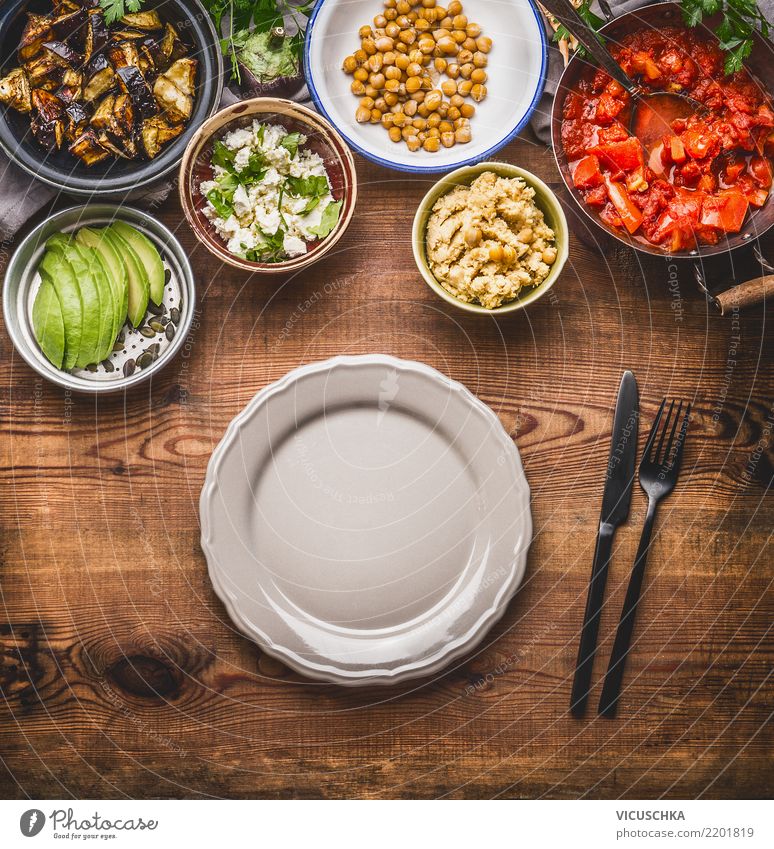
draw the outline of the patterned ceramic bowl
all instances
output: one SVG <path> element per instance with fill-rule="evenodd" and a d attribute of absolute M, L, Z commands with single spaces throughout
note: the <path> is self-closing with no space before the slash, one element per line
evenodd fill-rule
<path fill-rule="evenodd" d="M 309 109 L 291 101 L 277 98 L 256 98 L 236 103 L 218 112 L 203 125 L 191 140 L 183 158 L 179 187 L 181 203 L 187 219 L 199 241 L 214 255 L 230 265 L 256 274 L 273 275 L 295 272 L 316 262 L 331 250 L 343 235 L 351 220 L 357 198 L 357 180 L 353 158 L 345 142 L 327 121 Z M 227 245 L 204 214 L 207 202 L 200 190 L 201 183 L 212 179 L 213 171 L 211 162 L 214 140 L 236 129 L 250 125 L 255 118 L 285 127 L 289 132 L 302 132 L 307 138 L 306 147 L 321 156 L 330 181 L 334 200 L 343 202 L 337 224 L 330 234 L 308 245 L 307 253 L 282 262 L 266 263 L 250 261 L 230 252 Z"/>

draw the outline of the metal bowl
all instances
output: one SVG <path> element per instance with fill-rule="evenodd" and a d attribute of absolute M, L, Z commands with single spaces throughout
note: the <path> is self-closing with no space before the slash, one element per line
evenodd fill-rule
<path fill-rule="evenodd" d="M 198 88 L 192 116 L 184 132 L 160 152 L 153 160 L 111 161 L 87 167 L 65 149 L 46 153 L 32 136 L 28 116 L 6 107 L 0 107 L 0 147 L 12 161 L 33 176 L 56 189 L 75 196 L 100 199 L 121 197 L 132 191 L 144 188 L 172 174 L 179 164 L 187 144 L 200 125 L 218 108 L 222 94 L 224 75 L 222 53 L 211 19 L 198 0 L 151 0 L 143 8 L 158 8 L 161 18 L 177 26 L 183 40 L 192 47 L 192 54 L 199 61 Z M 51 0 L 7 0 L 0 4 L 0 66 L 4 75 L 17 64 L 16 50 L 28 11 L 40 13 L 51 9 Z"/>
<path fill-rule="evenodd" d="M 182 347 L 190 330 L 195 308 L 195 284 L 192 270 L 185 251 L 172 233 L 162 224 L 148 214 L 130 207 L 106 204 L 72 207 L 55 214 L 39 225 L 25 238 L 14 252 L 8 264 L 3 286 L 3 310 L 6 327 L 16 349 L 23 359 L 44 378 L 63 388 L 83 393 L 106 394 L 125 390 L 147 380 L 162 369 Z M 44 356 L 35 338 L 32 327 L 32 307 L 41 282 L 37 269 L 44 252 L 46 240 L 56 232 L 71 232 L 87 226 L 102 227 L 117 219 L 124 221 L 145 234 L 159 250 L 166 269 L 166 282 L 162 307 L 149 304 L 149 318 L 141 325 L 145 327 L 155 311 L 175 327 L 171 340 L 162 332 L 149 339 L 127 322 L 121 331 L 123 346 L 114 350 L 107 361 L 91 368 L 66 371 L 55 368 Z M 145 368 L 126 366 L 153 345 L 160 346 L 152 355 L 152 361 Z M 173 307 L 180 312 L 176 325 L 171 319 Z"/>

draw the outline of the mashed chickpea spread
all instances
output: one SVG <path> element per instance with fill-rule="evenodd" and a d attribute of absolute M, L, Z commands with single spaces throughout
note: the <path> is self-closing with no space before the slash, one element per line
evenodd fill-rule
<path fill-rule="evenodd" d="M 535 191 L 519 177 L 507 178 L 487 170 L 474 180 L 470 186 L 458 186 L 438 200 L 433 207 L 426 229 L 426 251 L 429 266 L 435 277 L 449 292 L 462 301 L 479 304 L 488 309 L 494 309 L 518 296 L 523 287 L 534 287 L 544 281 L 557 257 L 554 231 L 545 223 L 543 214 L 534 201 Z"/>

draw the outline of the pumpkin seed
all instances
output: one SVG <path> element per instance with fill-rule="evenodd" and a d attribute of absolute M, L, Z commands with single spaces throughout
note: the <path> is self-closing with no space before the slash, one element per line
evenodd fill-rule
<path fill-rule="evenodd" d="M 169 284 L 171 280 L 171 271 L 169 268 L 165 268 L 165 285 Z"/>
<path fill-rule="evenodd" d="M 148 326 L 144 326 L 139 328 L 139 332 L 146 338 L 152 338 L 156 335 L 155 331 Z"/>
<path fill-rule="evenodd" d="M 179 309 L 175 307 L 170 310 L 170 319 L 175 325 L 179 324 L 180 318 L 180 314 Z"/>
<path fill-rule="evenodd" d="M 113 363 L 108 359 L 102 362 L 103 367 L 106 372 L 111 373 L 115 371 L 115 367 Z"/>
<path fill-rule="evenodd" d="M 165 330 L 165 335 L 168 341 L 172 341 L 175 335 L 175 327 L 172 323 L 168 323 Z"/>
<path fill-rule="evenodd" d="M 86 370 L 93 373 L 97 372 L 98 365 L 95 363 L 91 363 L 86 365 Z"/>
<path fill-rule="evenodd" d="M 149 327 L 155 331 L 156 333 L 160 333 L 164 332 L 164 325 L 160 322 L 155 320 L 149 321 Z"/>
<path fill-rule="evenodd" d="M 160 348 L 160 343 L 155 343 L 150 345 L 146 350 L 154 356 L 159 354 Z"/>
<path fill-rule="evenodd" d="M 124 364 L 123 369 L 123 373 L 125 377 L 129 377 L 133 374 L 135 370 L 136 364 L 134 359 L 128 359 Z"/>
<path fill-rule="evenodd" d="M 147 366 L 151 365 L 154 360 L 153 355 L 149 352 L 145 350 L 137 359 L 137 365 L 142 369 L 146 368 Z"/>
<path fill-rule="evenodd" d="M 160 321 L 163 326 L 165 326 L 170 323 L 170 319 L 168 316 L 164 315 L 160 317 Z"/>
<path fill-rule="evenodd" d="M 115 352 L 122 351 L 124 347 L 124 342 L 122 341 L 117 341 L 113 346 L 112 351 Z"/>

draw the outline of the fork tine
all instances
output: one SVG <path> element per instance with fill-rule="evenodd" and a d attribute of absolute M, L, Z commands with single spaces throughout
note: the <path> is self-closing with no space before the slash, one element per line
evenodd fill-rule
<path fill-rule="evenodd" d="M 667 433 L 674 408 L 675 401 L 673 399 L 670 404 L 670 406 L 663 424 L 659 441 L 658 446 L 652 458 L 651 457 L 652 462 L 658 463 L 659 459 L 662 455 L 662 451 L 666 434 Z"/>
<path fill-rule="evenodd" d="M 668 463 L 671 455 L 678 424 L 681 422 L 681 414 L 684 402 L 680 400 L 676 413 L 675 413 L 666 448 L 663 454 L 659 450 L 659 456 L 658 463 L 663 466 Z M 669 418 L 663 431 L 666 432 L 669 422 Z M 671 407 L 670 414 L 671 416 Z"/>
<path fill-rule="evenodd" d="M 653 422 L 642 456 L 642 462 L 648 461 L 652 447 L 659 429 L 659 425 L 663 412 L 666 401 L 666 399 L 663 399 Z"/>
<path fill-rule="evenodd" d="M 689 423 L 692 405 L 688 403 L 684 417 L 681 426 L 675 451 L 675 455 L 672 464 L 672 468 L 675 475 L 679 472 L 687 428 Z"/>

